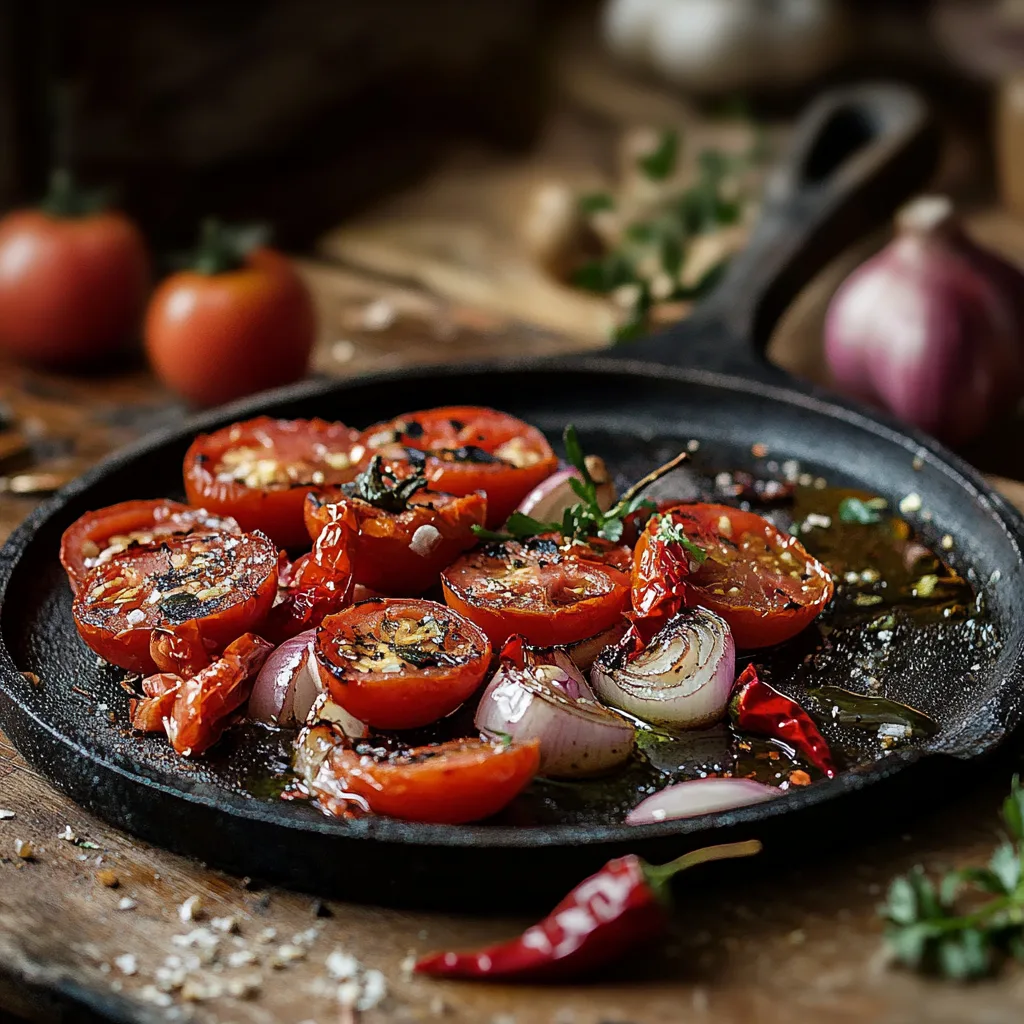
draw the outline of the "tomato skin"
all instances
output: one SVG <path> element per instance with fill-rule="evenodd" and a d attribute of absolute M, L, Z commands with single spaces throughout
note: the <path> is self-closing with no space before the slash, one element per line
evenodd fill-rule
<path fill-rule="evenodd" d="M 441 571 L 478 541 L 471 527 L 483 525 L 486 517 L 486 497 L 477 493 L 459 497 L 421 489 L 411 497 L 407 508 L 399 513 L 388 512 L 358 498 L 350 498 L 338 493 L 322 496 L 308 494 L 305 503 L 305 520 L 308 533 L 315 541 L 323 527 L 328 504 L 351 510 L 359 530 L 351 548 L 353 576 L 356 583 L 382 594 L 392 596 L 416 596 L 437 583 Z M 410 545 L 414 536 L 423 527 L 433 528 L 438 534 L 429 550 L 415 550 Z"/>
<path fill-rule="evenodd" d="M 496 648 L 514 634 L 521 634 L 531 645 L 543 647 L 565 645 L 594 636 L 618 623 L 629 604 L 629 577 L 614 565 L 588 559 L 561 556 L 553 540 L 544 547 L 514 541 L 491 545 L 463 556 L 441 574 L 445 602 L 481 628 Z M 497 591 L 493 581 L 508 579 L 511 597 Z M 586 596 L 565 597 L 570 587 L 586 586 Z M 521 571 L 526 579 L 513 575 Z"/>
<path fill-rule="evenodd" d="M 340 746 L 329 755 L 330 767 L 346 790 L 364 798 L 374 813 L 411 821 L 445 824 L 459 824 L 484 819 L 498 812 L 526 787 L 538 771 L 540 758 L 539 741 L 508 745 L 473 739 L 466 739 L 409 750 L 406 764 L 399 759 L 380 760 Z"/>
<path fill-rule="evenodd" d="M 309 539 L 303 519 L 305 495 L 318 487 L 341 484 L 354 478 L 358 468 L 346 462 L 349 452 L 358 439 L 360 433 L 344 425 L 315 418 L 308 420 L 279 420 L 262 416 L 223 428 L 211 434 L 197 436 L 186 453 L 183 470 L 185 488 L 189 501 L 216 513 L 234 517 L 245 531 L 261 530 L 282 547 L 295 549 L 307 546 Z M 262 487 L 248 485 L 244 478 L 244 465 L 234 462 L 235 478 L 223 479 L 219 469 L 224 459 L 236 458 L 247 452 L 253 453 L 252 458 L 275 459 L 283 466 L 294 465 L 299 471 L 299 479 L 291 481 L 283 480 Z"/>
<path fill-rule="evenodd" d="M 751 649 L 775 645 L 794 637 L 811 623 L 831 600 L 835 588 L 829 571 L 808 553 L 796 538 L 783 533 L 762 517 L 730 506 L 702 503 L 676 506 L 658 514 L 671 516 L 674 522 L 682 526 L 686 536 L 707 550 L 707 560 L 682 577 L 680 584 L 685 605 L 700 605 L 720 615 L 730 625 L 737 647 Z M 641 567 L 652 529 L 657 527 L 658 515 L 652 517 L 635 550 L 635 566 Z M 729 532 L 723 532 L 723 520 L 728 520 Z M 728 593 L 738 587 L 738 594 Z"/>
<path fill-rule="evenodd" d="M 488 639 L 475 625 L 443 605 L 425 600 L 383 598 L 367 601 L 325 618 L 317 632 L 314 651 L 321 678 L 335 702 L 359 720 L 379 729 L 408 729 L 429 725 L 455 710 L 478 689 L 489 667 L 492 651 Z M 440 650 L 455 660 L 455 664 L 417 665 L 395 656 L 400 667 L 392 671 L 373 671 L 369 651 L 386 656 L 378 645 L 387 627 L 405 621 L 413 630 L 428 619 L 445 627 L 443 639 L 426 647 L 420 643 L 418 653 Z M 352 666 L 358 652 L 363 652 L 363 670 Z M 397 642 L 390 650 L 401 650 Z"/>
<path fill-rule="evenodd" d="M 145 345 L 153 369 L 167 386 L 196 405 L 214 405 L 299 379 L 305 374 L 316 335 L 316 312 L 307 287 L 286 257 L 268 248 L 253 249 L 242 268 L 209 275 L 189 270 L 170 275 L 156 288 L 145 318 Z"/>
<path fill-rule="evenodd" d="M 138 329 L 150 283 L 150 264 L 143 236 L 131 220 L 118 212 L 103 212 L 80 217 L 57 217 L 38 210 L 19 210 L 0 219 L 0 349 L 17 358 L 50 365 L 77 365 L 118 351 Z"/>
<path fill-rule="evenodd" d="M 263 535 L 208 534 L 171 537 L 159 544 L 133 548 L 92 570 L 82 581 L 72 607 L 76 626 L 85 643 L 106 661 L 132 672 L 147 675 L 158 671 L 150 651 L 154 629 L 189 630 L 194 622 L 207 650 L 217 651 L 264 621 L 276 597 L 278 573 L 278 550 Z M 194 590 L 211 581 L 230 581 L 230 588 L 210 598 L 195 597 L 198 607 L 185 595 L 178 600 L 187 611 L 168 611 L 170 595 L 158 602 L 148 602 L 158 580 L 186 581 L 195 578 Z M 201 543 L 224 568 L 216 572 L 175 567 L 171 559 L 195 557 L 192 547 Z M 127 600 L 114 600 L 127 597 L 134 588 L 138 591 Z M 187 617 L 195 607 L 197 614 Z"/>
<path fill-rule="evenodd" d="M 130 538 L 137 534 L 139 543 L 146 543 L 145 536 L 159 537 L 173 534 L 222 529 L 228 532 L 241 532 L 237 522 L 228 517 L 218 517 L 203 510 L 192 508 L 179 502 L 163 499 L 150 500 L 131 500 L 86 513 L 67 528 L 62 536 L 59 558 L 67 573 L 73 590 L 92 567 L 92 557 L 88 553 L 94 545 L 102 553 L 108 548 L 111 538 L 118 536 Z"/>
<path fill-rule="evenodd" d="M 364 468 L 375 453 L 383 454 L 387 468 L 401 476 L 412 472 L 407 448 L 428 453 L 423 470 L 432 489 L 461 497 L 480 490 L 487 495 L 487 528 L 499 527 L 528 493 L 557 469 L 558 460 L 543 434 L 536 428 L 508 414 L 484 407 L 470 406 L 451 406 L 404 414 L 393 420 L 373 426 L 362 433 L 361 444 L 365 451 L 361 464 Z M 470 458 L 458 460 L 440 453 L 474 448 L 499 461 L 474 461 Z M 522 460 L 523 465 L 516 465 L 502 458 Z"/>

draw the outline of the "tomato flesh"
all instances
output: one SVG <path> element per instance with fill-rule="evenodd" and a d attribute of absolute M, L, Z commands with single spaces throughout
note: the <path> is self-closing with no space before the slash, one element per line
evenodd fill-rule
<path fill-rule="evenodd" d="M 725 505 L 692 503 L 661 512 L 684 530 L 687 537 L 706 550 L 705 562 L 692 565 L 680 584 L 685 604 L 704 606 L 727 620 L 739 648 L 756 648 L 774 645 L 791 638 L 810 624 L 830 601 L 835 588 L 830 574 L 795 538 L 783 532 L 761 516 Z M 660 516 L 653 516 L 638 544 L 635 556 L 638 568 Z"/>
<path fill-rule="evenodd" d="M 326 510 L 332 504 L 352 511 L 358 531 L 350 550 L 353 575 L 356 583 L 382 594 L 397 596 L 416 596 L 437 583 L 441 570 L 478 542 L 471 527 L 483 525 L 486 515 L 486 499 L 477 493 L 458 497 L 424 489 L 412 495 L 404 511 L 389 512 L 357 497 L 350 497 L 339 491 L 324 495 L 308 494 L 305 505 L 306 525 L 311 538 L 317 539 L 329 517 Z"/>
<path fill-rule="evenodd" d="M 239 526 L 233 519 L 212 514 L 203 509 L 195 509 L 176 501 L 159 499 L 155 500 L 132 500 L 87 513 L 75 521 L 61 536 L 60 560 L 67 573 L 73 589 L 77 590 L 78 582 L 95 566 L 104 563 L 134 545 L 146 545 L 169 535 L 222 530 L 231 533 L 241 533 Z"/>
<path fill-rule="evenodd" d="M 563 555 L 555 539 L 535 538 L 527 542 L 511 541 L 493 543 L 463 556 L 441 574 L 445 602 L 482 628 L 496 648 L 517 633 L 537 647 L 568 644 L 594 636 L 618 623 L 629 601 L 629 577 L 614 565 Z"/>
<path fill-rule="evenodd" d="M 144 675 L 157 671 L 150 649 L 154 629 L 189 631 L 195 629 L 208 650 L 218 650 L 264 621 L 276 596 L 279 554 L 269 539 L 259 534 L 232 535 L 219 532 L 168 537 L 159 544 L 129 549 L 86 574 L 72 607 L 76 625 L 86 644 L 108 662 Z"/>
<path fill-rule="evenodd" d="M 492 648 L 486 636 L 472 623 L 443 605 L 431 601 L 381 598 L 367 601 L 325 618 L 317 633 L 314 649 L 321 678 L 335 701 L 358 720 L 380 729 L 406 729 L 428 725 L 455 710 L 479 687 L 489 666 Z"/>
<path fill-rule="evenodd" d="M 260 530 L 284 548 L 300 548 L 309 542 L 302 515 L 306 493 L 319 487 L 340 485 L 354 478 L 358 471 L 352 459 L 352 449 L 360 434 L 342 424 L 319 420 L 277 420 L 265 416 L 232 425 L 209 435 L 199 435 L 190 447 L 184 459 L 184 483 L 189 502 L 219 514 L 234 517 L 245 531 Z"/>
<path fill-rule="evenodd" d="M 362 465 L 366 465 L 375 453 L 382 454 L 388 469 L 400 476 L 419 471 L 424 473 L 430 486 L 435 490 L 458 496 L 480 491 L 487 495 L 487 527 L 494 528 L 501 525 L 526 495 L 557 468 L 557 458 L 543 434 L 534 427 L 512 416 L 488 408 L 472 406 L 455 406 L 410 413 L 369 428 L 361 435 Z"/>
<path fill-rule="evenodd" d="M 508 745 L 474 739 L 463 739 L 426 747 L 413 748 L 400 754 L 382 757 L 360 746 L 355 749 L 340 747 L 331 752 L 329 764 L 341 787 L 364 799 L 374 813 L 412 821 L 445 824 L 459 824 L 484 819 L 498 812 L 526 787 L 539 769 L 539 741 Z"/>

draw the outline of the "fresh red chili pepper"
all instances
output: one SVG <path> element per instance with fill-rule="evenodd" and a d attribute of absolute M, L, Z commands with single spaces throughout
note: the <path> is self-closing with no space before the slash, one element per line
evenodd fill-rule
<path fill-rule="evenodd" d="M 701 863 L 753 855 L 761 850 L 760 842 L 753 840 L 695 850 L 664 865 L 654 866 L 633 855 L 616 858 L 574 888 L 544 920 L 526 930 L 519 938 L 474 952 L 440 952 L 425 956 L 416 963 L 415 972 L 441 977 L 510 980 L 549 980 L 578 976 L 613 961 L 635 945 L 661 937 L 669 926 L 671 911 L 669 882 L 677 873 Z"/>
<path fill-rule="evenodd" d="M 738 731 L 767 736 L 781 740 L 799 752 L 807 762 L 832 779 L 837 773 L 828 744 L 809 715 L 799 704 L 760 680 L 754 665 L 749 663 L 736 681 L 729 704 L 730 719 Z"/>

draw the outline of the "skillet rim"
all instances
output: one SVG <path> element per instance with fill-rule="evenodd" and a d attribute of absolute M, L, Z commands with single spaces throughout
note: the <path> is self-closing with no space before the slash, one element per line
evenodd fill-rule
<path fill-rule="evenodd" d="M 314 377 L 187 417 L 183 422 L 156 430 L 109 455 L 40 504 L 18 525 L 0 550 L 0 610 L 20 558 L 39 530 L 63 510 L 67 502 L 97 484 L 112 470 L 136 460 L 153 449 L 237 419 L 260 414 L 267 406 L 325 397 L 333 393 L 417 377 L 432 378 L 514 372 L 586 372 L 667 379 L 752 394 L 844 422 L 851 427 L 867 431 L 929 463 L 964 491 L 983 515 L 995 519 L 1020 559 L 1024 535 L 1024 516 L 967 463 L 925 434 L 798 381 L 779 382 L 619 356 L 578 354 L 555 357 L 521 358 L 412 366 L 349 377 Z M 891 753 L 870 764 L 786 794 L 786 799 L 690 818 L 637 826 L 562 824 L 526 827 L 505 825 L 439 825 L 380 818 L 343 820 L 281 812 L 277 804 L 232 794 L 209 785 L 197 793 L 130 770 L 79 744 L 25 705 L 14 688 L 23 680 L 1 634 L 0 637 L 0 717 L 20 714 L 70 752 L 126 782 L 222 813 L 300 833 L 312 832 L 349 840 L 368 839 L 411 846 L 529 848 L 620 843 L 625 839 L 658 840 L 755 823 L 801 812 L 883 781 L 926 758 L 945 756 L 969 761 L 985 756 L 1002 744 L 1018 726 L 1024 710 L 1016 708 L 1015 721 L 1003 724 L 974 749 L 928 749 L 925 745 Z M 1018 631 L 1014 670 L 992 683 L 998 694 L 1024 673 L 1024 637 Z M 61 773 L 48 764 L 37 765 L 50 782 L 61 786 Z"/>

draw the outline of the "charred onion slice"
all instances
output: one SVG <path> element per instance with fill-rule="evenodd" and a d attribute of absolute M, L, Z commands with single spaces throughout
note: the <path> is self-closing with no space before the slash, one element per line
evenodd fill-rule
<path fill-rule="evenodd" d="M 591 669 L 591 682 L 600 699 L 645 721 L 682 728 L 698 728 L 712 724 L 724 717 L 735 676 L 735 647 L 729 627 L 723 619 L 705 608 L 682 611 L 668 621 L 643 650 L 636 654 L 632 636 L 598 655 Z"/>
<path fill-rule="evenodd" d="M 381 598 L 364 602 L 327 617 L 317 632 L 314 648 L 321 679 L 335 701 L 358 720 L 380 729 L 406 729 L 428 725 L 456 709 L 479 687 L 487 670 L 492 650 L 487 637 L 471 622 L 444 605 L 425 600 Z"/>
<path fill-rule="evenodd" d="M 373 454 L 380 453 L 389 469 L 400 476 L 421 471 L 433 489 L 461 497 L 480 490 L 487 495 L 487 527 L 494 529 L 501 525 L 525 495 L 557 469 L 557 458 L 543 434 L 534 427 L 510 415 L 484 407 L 458 406 L 408 413 L 390 421 L 374 425 L 362 433 L 359 452 L 364 467 Z"/>
<path fill-rule="evenodd" d="M 281 547 L 295 548 L 309 545 L 303 519 L 303 505 L 306 493 L 319 487 L 343 484 L 358 473 L 350 452 L 360 434 L 343 424 L 319 420 L 279 420 L 264 416 L 228 426 L 208 435 L 197 436 L 184 459 L 184 483 L 190 503 L 222 515 L 233 516 L 245 530 L 263 530 Z"/>
<path fill-rule="evenodd" d="M 185 629 L 198 634 L 209 651 L 219 651 L 247 631 L 257 630 L 269 611 L 276 595 L 278 574 L 278 550 L 264 535 L 216 533 L 168 536 L 159 546 L 131 548 L 89 572 L 83 579 L 73 605 L 75 623 L 86 644 L 106 661 L 145 676 L 158 670 L 149 652 L 153 629 Z"/>
<path fill-rule="evenodd" d="M 514 637 L 503 649 L 498 670 L 482 696 L 474 721 L 480 731 L 489 736 L 509 736 L 516 742 L 535 740 L 540 744 L 540 774 L 558 777 L 581 777 L 603 773 L 627 760 L 632 752 L 635 732 L 633 725 L 620 715 L 598 703 L 580 672 L 564 652 L 538 652 L 529 648 L 520 637 Z"/>

